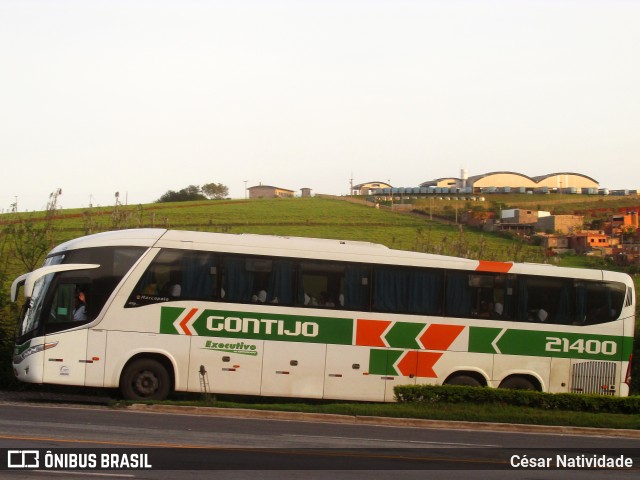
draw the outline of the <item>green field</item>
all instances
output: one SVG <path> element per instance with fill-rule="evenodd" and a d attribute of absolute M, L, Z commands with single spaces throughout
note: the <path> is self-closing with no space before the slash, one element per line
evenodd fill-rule
<path fill-rule="evenodd" d="M 310 198 L 226 201 L 191 202 L 120 207 L 116 210 L 112 207 L 97 208 L 82 210 L 65 210 L 58 213 L 55 223 L 55 241 L 63 241 L 90 233 L 122 228 L 154 227 L 241 234 L 247 233 L 328 238 L 368 241 L 383 244 L 392 248 L 495 260 L 543 261 L 540 249 L 523 245 L 508 238 L 429 220 L 424 216 L 397 213 L 384 209 L 373 208 L 340 200 L 341 199 Z M 41 213 L 19 214 L 36 222 L 45 217 Z M 0 215 L 0 225 L 15 220 L 16 214 Z"/>

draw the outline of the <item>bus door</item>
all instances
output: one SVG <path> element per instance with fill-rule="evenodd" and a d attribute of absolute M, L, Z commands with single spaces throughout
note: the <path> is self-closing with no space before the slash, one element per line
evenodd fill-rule
<path fill-rule="evenodd" d="M 87 329 L 87 345 L 85 363 L 86 367 L 85 378 L 85 386 L 100 387 L 104 387 L 104 373 L 106 358 L 106 346 L 107 330 Z"/>
<path fill-rule="evenodd" d="M 417 380 L 418 373 L 425 361 L 423 357 L 423 353 L 416 350 L 407 350 L 389 349 L 387 353 L 386 367 L 387 371 L 385 389 L 385 402 L 393 401 L 395 397 L 394 387 L 402 385 L 415 385 Z"/>
<path fill-rule="evenodd" d="M 385 401 L 385 394 L 387 383 L 392 384 L 396 383 L 391 378 L 390 374 L 388 349 L 384 348 L 375 349 L 365 346 L 339 345 L 327 345 L 326 375 L 324 387 L 324 397 L 332 399 L 350 399 L 368 401 Z"/>
<path fill-rule="evenodd" d="M 264 340 L 212 337 L 192 336 L 189 366 L 188 391 L 206 393 L 210 392 L 252 395 L 259 395 L 260 391 L 264 345 Z"/>
<path fill-rule="evenodd" d="M 264 351 L 261 387 L 261 394 L 271 396 L 295 396 L 307 398 L 323 398 L 324 373 L 327 345 L 322 344 L 273 341 L 264 343 Z"/>
<path fill-rule="evenodd" d="M 84 385 L 87 362 L 87 350 L 88 330 L 86 326 L 94 317 L 89 306 L 91 295 L 91 281 L 85 278 L 71 278 L 62 273 L 54 280 L 48 301 L 44 308 L 43 315 L 47 315 L 45 322 L 45 343 L 55 343 L 55 347 L 45 350 L 43 370 L 43 383 L 74 385 Z"/>

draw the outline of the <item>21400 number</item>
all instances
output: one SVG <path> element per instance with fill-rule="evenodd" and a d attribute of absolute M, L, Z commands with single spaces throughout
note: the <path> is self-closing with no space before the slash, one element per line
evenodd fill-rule
<path fill-rule="evenodd" d="M 617 351 L 617 346 L 616 342 L 608 340 L 606 341 L 602 341 L 594 339 L 587 340 L 583 339 L 578 339 L 572 342 L 570 339 L 562 337 L 546 337 L 546 351 L 550 352 L 565 353 L 571 353 L 573 352 L 581 354 L 587 353 L 595 355 L 599 354 L 608 355 L 615 355 Z"/>

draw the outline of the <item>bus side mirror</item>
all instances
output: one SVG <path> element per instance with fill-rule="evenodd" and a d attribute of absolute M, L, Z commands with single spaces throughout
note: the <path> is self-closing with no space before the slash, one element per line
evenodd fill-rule
<path fill-rule="evenodd" d="M 11 286 L 11 292 L 10 290 L 11 299 L 12 303 L 17 301 L 17 296 L 20 286 L 24 285 L 26 278 L 29 274 L 28 273 L 22 275 L 15 279 Z"/>

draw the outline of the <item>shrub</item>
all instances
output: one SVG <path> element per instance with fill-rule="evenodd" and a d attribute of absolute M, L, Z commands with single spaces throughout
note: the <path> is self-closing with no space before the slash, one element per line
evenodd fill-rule
<path fill-rule="evenodd" d="M 562 410 L 601 413 L 640 414 L 640 396 L 620 397 L 614 397 L 602 395 L 587 395 L 568 393 L 553 394 L 531 391 L 445 385 L 441 386 L 425 385 L 410 385 L 408 386 L 398 386 L 394 389 L 397 400 L 401 403 L 432 404 L 441 403 L 468 403 L 481 404 L 496 403 L 514 406 L 521 406 L 551 410 Z"/>

